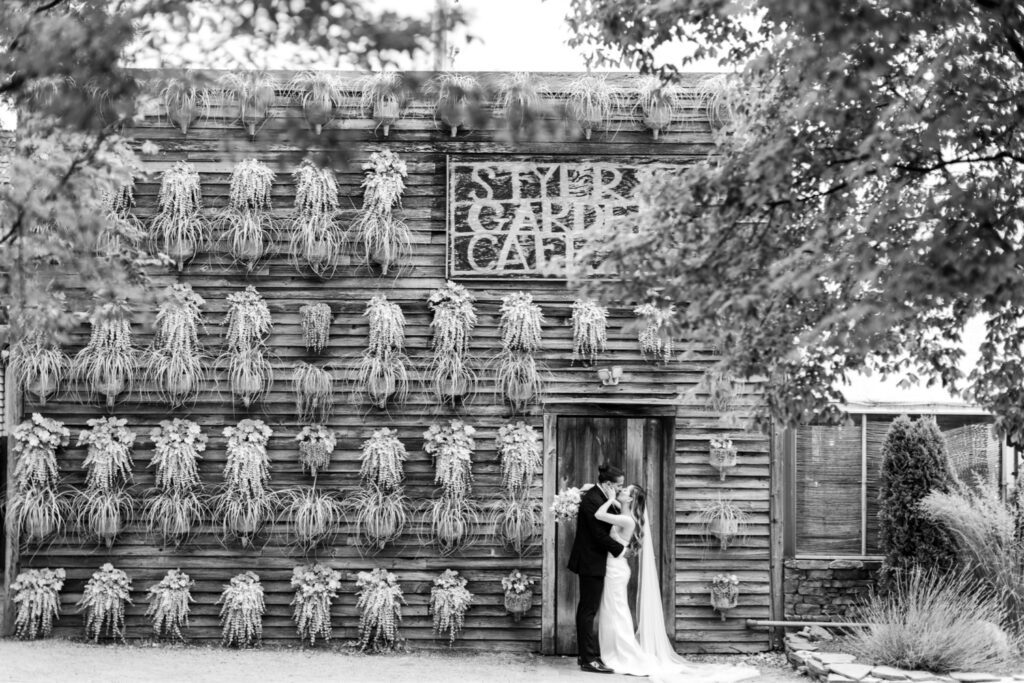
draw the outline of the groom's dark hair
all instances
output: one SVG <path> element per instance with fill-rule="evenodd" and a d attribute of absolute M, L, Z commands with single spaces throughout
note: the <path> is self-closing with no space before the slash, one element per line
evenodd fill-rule
<path fill-rule="evenodd" d="M 619 478 L 624 476 L 624 472 L 616 466 L 606 463 L 599 466 L 598 471 L 598 483 L 600 484 L 614 481 Z"/>

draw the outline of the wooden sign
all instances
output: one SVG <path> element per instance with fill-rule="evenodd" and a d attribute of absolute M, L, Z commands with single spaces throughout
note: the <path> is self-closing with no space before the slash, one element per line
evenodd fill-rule
<path fill-rule="evenodd" d="M 634 195 L 643 171 L 653 166 L 609 161 L 465 160 L 449 156 L 448 177 L 448 276 L 455 278 L 503 278 L 508 277 L 565 278 L 567 263 L 575 263 L 586 234 L 638 211 L 638 205 Z"/>

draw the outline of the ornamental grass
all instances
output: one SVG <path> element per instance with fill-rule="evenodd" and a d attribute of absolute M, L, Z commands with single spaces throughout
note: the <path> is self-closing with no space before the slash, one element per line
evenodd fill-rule
<path fill-rule="evenodd" d="M 540 501 L 519 495 L 506 492 L 499 500 L 494 502 L 491 506 L 488 522 L 493 528 L 493 532 L 505 547 L 523 556 L 539 546 L 542 536 L 544 516 Z"/>
<path fill-rule="evenodd" d="M 378 551 L 399 538 L 409 522 L 411 515 L 410 503 L 402 487 L 388 490 L 380 487 L 373 483 L 366 483 L 349 496 L 346 502 L 349 513 L 353 520 L 355 537 L 360 543 L 360 549 L 367 548 L 373 551 Z"/>
<path fill-rule="evenodd" d="M 328 544 L 337 536 L 341 527 L 347 522 L 345 505 L 334 492 L 314 487 L 299 487 L 281 492 L 281 516 L 289 539 L 294 546 L 304 551 L 309 551 L 318 546 Z"/>
<path fill-rule="evenodd" d="M 147 232 L 143 222 L 132 213 L 135 205 L 134 193 L 135 179 L 130 175 L 126 181 L 118 185 L 116 189 L 110 192 L 104 192 L 103 201 L 106 210 L 105 224 L 97 236 L 96 253 L 103 255 L 121 254 L 140 248 L 146 238 Z"/>
<path fill-rule="evenodd" d="M 14 341 L 10 346 L 7 370 L 10 381 L 26 390 L 38 398 L 41 405 L 45 406 L 47 400 L 55 395 L 68 377 L 71 365 L 71 358 L 56 343 L 45 339 L 42 332 L 34 332 Z"/>
<path fill-rule="evenodd" d="M 84 489 L 78 492 L 74 504 L 77 524 L 88 536 L 104 542 L 109 549 L 120 532 L 132 521 L 134 510 L 133 500 L 127 488 L 132 481 L 132 450 L 136 435 L 127 428 L 127 420 L 110 417 L 90 419 L 87 423 L 90 428 L 79 433 L 78 446 L 87 445 L 87 454 L 82 466 L 87 470 Z"/>

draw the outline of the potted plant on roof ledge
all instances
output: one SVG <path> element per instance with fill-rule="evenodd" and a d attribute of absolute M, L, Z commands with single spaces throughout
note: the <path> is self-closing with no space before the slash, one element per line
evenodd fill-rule
<path fill-rule="evenodd" d="M 391 125 L 400 119 L 402 106 L 406 98 L 405 90 L 401 75 L 395 72 L 381 72 L 363 77 L 358 81 L 362 91 L 360 102 L 360 109 L 364 114 L 369 115 L 376 121 L 378 128 L 383 128 L 383 133 L 386 138 L 389 134 Z"/>

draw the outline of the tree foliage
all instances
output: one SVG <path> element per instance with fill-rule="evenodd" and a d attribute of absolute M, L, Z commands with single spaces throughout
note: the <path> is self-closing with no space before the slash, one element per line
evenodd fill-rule
<path fill-rule="evenodd" d="M 1005 433 L 1024 442 L 1024 289 L 1021 285 L 1024 212 L 1018 190 L 1024 178 L 1024 6 L 1011 0 L 840 0 L 827 6 L 795 0 L 754 0 L 746 17 L 735 3 L 698 0 L 573 0 L 571 21 L 581 43 L 616 52 L 628 61 L 672 78 L 672 65 L 659 65 L 654 50 L 681 36 L 701 43 L 693 58 L 716 57 L 740 65 L 737 74 L 705 84 L 716 149 L 710 158 L 646 186 L 646 204 L 629 229 L 608 230 L 594 244 L 618 279 L 591 284 L 601 298 L 677 305 L 675 332 L 711 342 L 724 351 L 724 366 L 740 375 L 772 377 L 766 407 L 790 423 L 814 417 L 837 417 L 830 405 L 842 401 L 842 381 L 863 370 L 941 384 L 995 412 Z M 986 334 L 978 366 L 965 377 L 959 366 L 964 325 L 979 316 L 985 320 Z"/>

